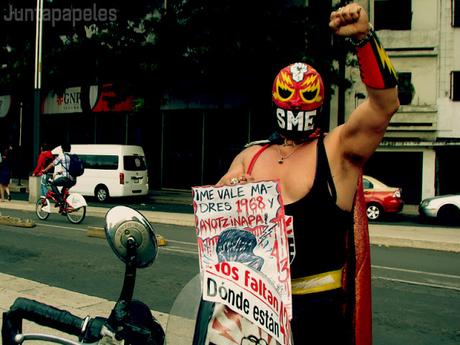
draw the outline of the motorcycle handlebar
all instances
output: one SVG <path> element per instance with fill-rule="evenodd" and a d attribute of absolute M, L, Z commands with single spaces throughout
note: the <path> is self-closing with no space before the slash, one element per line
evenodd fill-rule
<path fill-rule="evenodd" d="M 88 316 L 85 318 L 81 318 L 72 314 L 71 313 L 37 301 L 21 297 L 16 299 L 8 311 L 3 314 L 2 337 L 3 345 L 12 345 L 17 343 L 17 340 L 44 340 L 43 335 L 47 340 L 53 338 L 53 335 L 21 334 L 22 338 L 16 336 L 22 331 L 22 320 L 26 319 L 39 325 L 47 327 L 63 332 L 67 334 L 76 336 L 85 343 L 93 343 L 99 341 L 102 337 L 102 330 L 104 326 L 108 327 L 107 331 L 112 332 L 107 318 L 99 317 L 91 318 Z M 132 344 L 162 344 L 164 339 L 164 333 L 159 323 L 153 318 L 147 306 L 139 301 L 132 301 L 129 305 L 128 311 L 121 303 L 117 303 L 118 309 L 115 307 L 111 314 L 121 319 L 117 320 L 116 329 L 121 330 L 120 335 Z M 64 339 L 60 339 L 66 341 L 65 344 L 73 343 Z M 156 343 L 156 339 L 162 340 Z"/>
<path fill-rule="evenodd" d="M 79 336 L 83 335 L 88 324 L 89 318 L 84 319 L 74 315 L 67 311 L 59 309 L 37 301 L 24 298 L 17 298 L 16 300 L 10 309 L 15 318 L 20 319 L 18 320 L 26 319 L 40 325 L 52 328 L 72 335 Z"/>

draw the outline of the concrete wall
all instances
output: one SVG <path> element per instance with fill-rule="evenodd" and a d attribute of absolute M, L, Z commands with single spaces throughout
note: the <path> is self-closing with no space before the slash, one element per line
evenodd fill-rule
<path fill-rule="evenodd" d="M 440 75 L 439 82 L 438 105 L 439 122 L 438 133 L 438 137 L 455 138 L 460 138 L 460 102 L 452 102 L 450 99 L 451 76 L 450 78 L 451 71 L 460 71 L 460 28 L 453 28 L 451 25 L 451 0 L 440 0 L 440 17 L 441 19 L 439 41 L 440 50 L 439 65 Z"/>
<path fill-rule="evenodd" d="M 430 54 L 422 56 L 418 55 L 408 56 L 396 56 L 391 53 L 393 65 L 398 72 L 412 72 L 412 80 L 415 90 L 414 97 L 411 104 L 414 105 L 424 106 L 429 105 L 435 105 L 437 98 L 438 75 L 437 62 L 437 57 Z"/>
<path fill-rule="evenodd" d="M 439 23 L 439 9 L 441 5 L 445 0 L 412 0 L 412 10 L 413 14 L 412 19 L 412 30 L 416 31 L 419 30 L 437 30 Z"/>
<path fill-rule="evenodd" d="M 435 151 L 431 149 L 427 149 L 423 151 L 423 163 L 422 186 L 422 190 L 421 198 L 423 199 L 429 197 L 435 196 L 435 173 L 436 169 L 435 165 L 436 157 Z"/>

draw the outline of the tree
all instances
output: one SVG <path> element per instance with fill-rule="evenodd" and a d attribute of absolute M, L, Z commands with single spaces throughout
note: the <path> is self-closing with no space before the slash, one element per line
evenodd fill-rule
<path fill-rule="evenodd" d="M 182 54 L 170 54 L 181 58 L 177 60 L 169 60 L 177 67 L 173 69 L 176 76 L 203 80 L 214 87 L 220 83 L 233 84 L 239 87 L 247 87 L 249 92 L 256 90 L 266 90 L 266 86 L 270 84 L 280 68 L 295 61 L 304 61 L 312 63 L 321 71 L 328 71 L 330 67 L 329 60 L 314 53 L 318 45 L 329 46 L 329 41 L 318 42 L 314 39 L 319 35 L 319 31 L 327 31 L 329 12 L 324 16 L 313 13 L 305 6 L 286 5 L 284 1 L 275 0 L 261 1 L 223 0 L 218 2 L 210 0 L 188 0 L 168 11 L 167 16 L 173 17 L 178 26 L 177 30 L 164 32 L 160 37 L 164 40 L 174 43 L 174 47 L 166 47 L 177 50 L 182 48 Z M 319 22 L 317 17 L 327 17 L 326 21 Z"/>
<path fill-rule="evenodd" d="M 310 1 L 310 6 L 296 5 L 296 1 L 266 0 L 245 1 L 241 0 L 199 0 L 169 1 L 167 11 L 163 10 L 163 2 L 138 0 L 135 6 L 127 1 L 91 0 L 44 0 L 49 19 L 44 22 L 43 61 L 43 88 L 61 90 L 66 87 L 80 85 L 86 87 L 95 83 L 112 82 L 121 94 L 133 94 L 142 99 L 139 103 L 146 107 L 157 108 L 161 101 L 161 95 L 168 90 L 188 92 L 189 88 L 223 94 L 231 90 L 237 90 L 253 104 L 266 100 L 274 77 L 281 67 L 296 61 L 308 62 L 315 66 L 327 81 L 338 81 L 333 65 L 335 51 L 330 48 L 331 36 L 327 25 L 330 11 L 330 2 Z M 34 19 L 23 21 L 17 20 L 0 22 L 2 31 L 8 33 L 0 38 L 0 89 L 25 95 L 32 86 L 34 52 L 35 26 Z M 22 8 L 34 11 L 35 2 L 28 0 L 17 1 L 5 0 L 0 6 L 4 13 L 13 8 Z"/>
<path fill-rule="evenodd" d="M 15 12 L 18 8 L 18 1 L 8 0 L 0 2 L 0 8 L 2 15 L 0 22 L 0 30 L 2 34 L 0 37 L 0 92 L 8 92 L 14 95 L 21 95 L 25 94 L 27 89 L 26 85 L 30 84 L 32 87 L 33 79 L 34 43 L 35 35 L 35 25 L 33 21 L 29 19 L 31 14 L 33 17 L 33 10 L 29 11 L 27 17 L 25 12 Z M 27 1 L 19 1 L 21 5 Z"/>
<path fill-rule="evenodd" d="M 126 93 L 139 84 L 145 84 L 148 75 L 156 70 L 154 47 L 151 29 L 159 19 L 160 15 L 151 1 L 144 1 L 135 7 L 127 1 L 59 0 L 49 0 L 44 3 L 43 21 L 43 88 L 61 90 L 66 87 L 104 82 L 113 82 L 121 89 L 126 89 Z M 0 66 L 3 72 L 0 78 L 0 89 L 15 94 L 27 94 L 32 87 L 34 62 L 35 26 L 35 3 L 29 0 L 20 2 L 9 0 L 1 4 L 2 13 L 16 13 L 12 20 L 0 22 L 2 32 L 8 33 L 0 38 Z"/>

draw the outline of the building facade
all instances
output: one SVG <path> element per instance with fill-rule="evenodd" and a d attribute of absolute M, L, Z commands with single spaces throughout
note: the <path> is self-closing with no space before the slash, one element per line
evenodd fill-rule
<path fill-rule="evenodd" d="M 456 0 L 375 0 L 366 2 L 371 20 L 399 75 L 399 93 L 401 106 L 391 121 L 384 139 L 377 151 L 367 164 L 365 172 L 383 180 L 388 184 L 402 187 L 405 200 L 410 203 L 418 203 L 421 199 L 436 195 L 460 192 L 460 183 L 455 172 L 456 160 L 460 155 L 460 58 L 460 30 L 459 23 L 460 1 Z M 353 87 L 346 92 L 346 114 L 350 113 L 362 100 L 365 90 L 359 79 L 359 69 L 349 67 L 346 76 L 355 81 Z"/>

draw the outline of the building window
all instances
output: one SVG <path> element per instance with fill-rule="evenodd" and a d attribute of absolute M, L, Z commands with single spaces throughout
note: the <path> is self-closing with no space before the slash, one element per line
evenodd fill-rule
<path fill-rule="evenodd" d="M 410 72 L 399 72 L 398 75 L 398 97 L 401 105 L 407 105 L 411 104 L 413 98 L 414 92 L 414 88 L 411 81 L 412 73 Z"/>
<path fill-rule="evenodd" d="M 450 97 L 452 101 L 460 101 L 460 71 L 452 71 L 451 74 L 451 88 Z"/>
<path fill-rule="evenodd" d="M 411 4 L 411 0 L 374 0 L 374 26 L 376 30 L 388 29 L 391 30 L 411 30 L 412 8 Z"/>
<path fill-rule="evenodd" d="M 460 27 L 460 0 L 452 0 L 452 7 L 451 5 L 452 11 L 452 26 L 455 27 Z"/>

